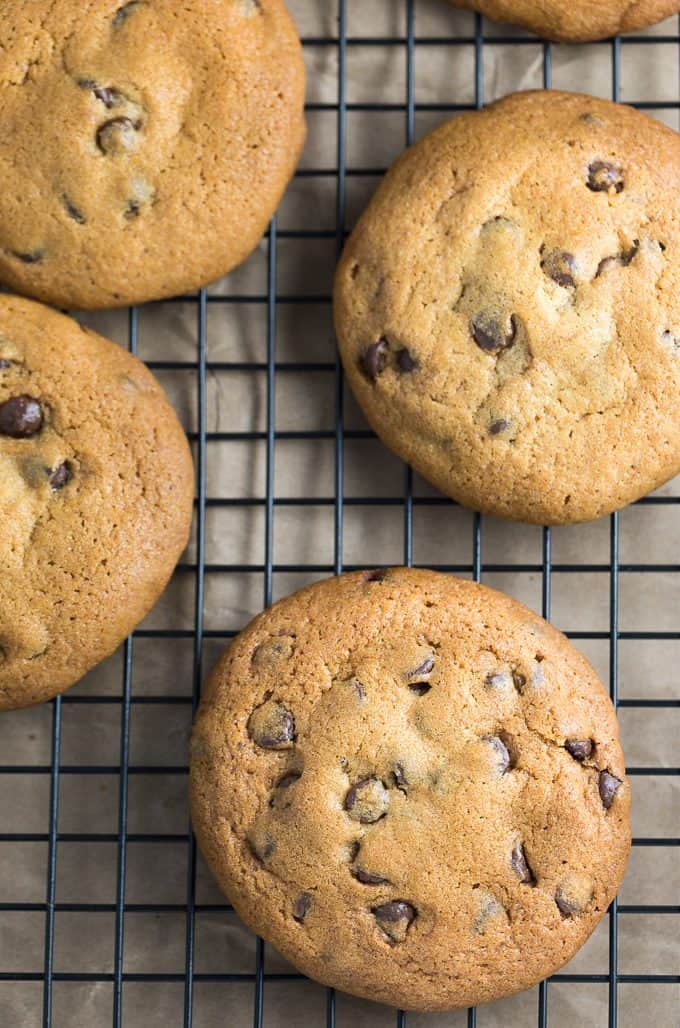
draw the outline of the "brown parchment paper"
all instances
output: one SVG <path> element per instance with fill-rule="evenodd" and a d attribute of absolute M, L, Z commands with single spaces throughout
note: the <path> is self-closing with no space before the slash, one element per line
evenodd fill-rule
<path fill-rule="evenodd" d="M 183 1025 L 188 847 L 186 777 L 194 641 L 187 636 L 169 640 L 135 640 L 131 718 L 124 973 L 178 976 L 171 982 L 124 980 L 122 996 L 123 1028 Z M 123 655 L 119 652 L 72 690 L 72 694 L 111 702 L 63 703 L 59 803 L 54 963 L 57 975 L 105 975 L 108 981 L 56 980 L 52 992 L 54 1028 L 100 1028 L 112 1024 L 119 774 L 78 772 L 80 767 L 119 765 Z M 335 168 L 337 125 L 338 92 L 338 49 L 313 41 L 337 35 L 337 0 L 289 0 L 306 46 L 310 132 L 301 167 L 311 174 L 294 179 L 278 214 L 276 333 L 277 363 L 334 361 L 330 298 L 336 239 L 287 237 L 288 230 L 336 230 L 336 192 Z M 371 110 L 372 103 L 403 104 L 406 93 L 406 3 L 401 0 L 346 0 L 348 37 L 391 37 L 393 45 L 347 45 L 347 228 L 352 224 L 378 182 L 374 171 L 387 165 L 406 144 L 405 110 Z M 0 903 L 37 905 L 33 911 L 0 910 L 0 972 L 42 973 L 44 957 L 49 775 L 19 771 L 0 775 Z M 661 569 L 642 575 L 627 566 L 680 564 L 680 507 L 636 505 L 620 514 L 619 630 L 680 633 L 680 574 Z M 439 0 L 415 0 L 416 51 L 414 68 L 416 105 L 474 102 L 474 17 Z M 304 564 L 304 573 L 274 571 L 274 599 L 322 575 L 333 563 L 333 506 L 289 503 L 274 509 L 274 565 Z M 256 941 L 230 911 L 202 909 L 224 903 L 199 857 L 196 879 L 195 971 L 199 974 L 253 974 Z M 621 100 L 659 102 L 650 113 L 678 129 L 678 112 L 662 106 L 678 99 L 678 44 L 623 43 L 620 53 Z M 680 973 L 678 915 L 623 913 L 619 915 L 618 969 L 623 975 Z M 266 373 L 211 367 L 208 374 L 208 431 L 235 433 L 266 429 Z M 651 699 L 678 697 L 680 640 L 623 639 L 618 646 L 620 697 Z M 206 340 L 210 364 L 266 361 L 266 303 L 209 303 Z M 276 499 L 334 497 L 334 441 L 279 438 L 275 451 Z M 333 372 L 280 370 L 276 376 L 276 430 L 332 429 L 335 421 Z M 404 559 L 402 506 L 345 506 L 343 559 L 347 563 L 400 563 Z M 604 571 L 552 574 L 552 619 L 562 630 L 608 632 L 611 576 Z M 628 766 L 663 769 L 679 764 L 680 709 L 623 708 L 619 714 Z M 265 441 L 211 440 L 207 453 L 208 496 L 256 500 L 265 497 Z M 209 565 L 261 565 L 264 559 L 264 507 L 208 507 L 206 548 Z M 471 564 L 473 515 L 454 506 L 416 506 L 414 518 L 414 561 L 425 564 Z M 139 311 L 139 354 L 147 360 L 196 361 L 197 305 L 176 302 L 151 305 Z M 205 628 L 217 632 L 240 629 L 263 605 L 263 574 L 230 570 L 206 575 Z M 619 900 L 626 906 L 678 904 L 680 892 L 678 849 L 635 847 Z M 345 497 L 402 497 L 404 467 L 376 440 L 345 441 Z M 680 780 L 657 774 L 633 777 L 633 836 L 669 838 L 680 835 Z M 0 764 L 22 768 L 49 765 L 53 714 L 49 705 L 0 718 Z M 487 42 L 484 47 L 484 99 L 543 84 L 543 44 L 517 45 Z M 239 1028 L 253 1023 L 253 981 L 198 982 L 194 985 L 193 1028 Z M 611 96 L 612 47 L 608 44 L 551 47 L 553 86 Z M 326 991 L 313 983 L 267 980 L 264 995 L 264 1025 L 294 1028 L 325 1024 Z M 618 991 L 620 1028 L 678 1028 L 680 989 L 674 984 L 622 983 Z M 549 985 L 550 1028 L 599 1028 L 608 1024 L 607 983 L 563 983 Z M 541 565 L 542 530 L 484 518 L 481 555 L 485 563 Z M 552 531 L 552 563 L 609 564 L 610 524 L 604 521 Z M 0 981 L 0 1027 L 42 1025 L 42 981 Z M 143 628 L 192 629 L 194 575 L 180 571 Z M 267 296 L 267 244 L 265 240 L 245 265 L 209 289 L 212 296 Z M 528 1028 L 536 1024 L 536 989 L 478 1010 L 479 1028 Z M 394 1011 L 338 994 L 335 1024 L 355 1028 L 394 1025 Z M 173 368 L 159 373 L 188 430 L 196 431 L 196 373 Z M 485 573 L 484 579 L 541 611 L 541 572 Z M 609 969 L 607 919 L 565 971 L 605 975 Z M 105 312 L 82 320 L 126 345 L 128 312 Z M 451 1028 L 467 1024 L 465 1012 L 445 1015 L 408 1015 L 410 1028 Z M 578 642 L 608 682 L 609 644 L 606 638 Z M 448 116 L 447 111 L 415 110 L 416 138 Z M 345 428 L 366 428 L 350 395 L 345 396 Z M 266 946 L 266 972 L 281 973 L 291 969 Z M 518 31 L 485 23 L 486 39 L 518 37 Z M 203 648 L 208 670 L 225 641 L 210 637 Z M 678 32 L 675 20 L 644 32 L 644 37 Z M 470 35 L 469 45 L 451 46 L 436 41 L 454 35 Z M 429 498 L 437 494 L 416 478 L 414 495 Z M 680 494 L 678 479 L 659 491 L 667 497 Z M 163 843 L 138 840 L 149 832 L 168 836 Z M 35 841 L 13 842 L 16 833 L 36 835 Z M 105 840 L 81 841 L 79 835 L 101 833 Z M 184 561 L 196 560 L 193 542 Z"/>

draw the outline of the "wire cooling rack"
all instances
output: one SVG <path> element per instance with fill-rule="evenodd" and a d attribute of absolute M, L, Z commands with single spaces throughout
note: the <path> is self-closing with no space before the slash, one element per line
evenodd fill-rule
<path fill-rule="evenodd" d="M 542 529 L 536 558 L 512 563 L 512 541 L 491 547 L 495 560 L 483 559 L 487 539 L 504 542 L 503 529 L 461 509 L 418 483 L 409 469 L 399 471 L 402 489 L 352 495 L 346 480 L 346 448 L 373 439 L 366 427 L 347 427 L 347 403 L 340 366 L 330 345 L 330 295 L 281 292 L 281 243 L 324 241 L 338 254 L 348 229 L 348 185 L 355 176 L 376 182 L 385 169 L 351 166 L 347 119 L 368 113 L 391 113 L 401 121 L 396 149 L 414 140 L 419 113 L 443 118 L 485 102 L 485 55 L 498 46 L 540 53 L 542 85 L 551 86 L 554 48 L 518 31 L 488 25 L 478 16 L 451 12 L 451 25 L 464 26 L 459 34 L 428 36 L 417 32 L 415 0 L 401 0 L 403 30 L 392 36 L 361 36 L 350 30 L 348 16 L 361 0 L 337 0 L 337 33 L 304 38 L 306 54 L 329 54 L 338 70 L 336 98 L 308 104 L 310 117 L 333 118 L 337 163 L 300 169 L 296 185 L 330 181 L 334 194 L 335 228 L 270 227 L 266 241 L 266 289 L 252 293 L 203 291 L 177 300 L 193 328 L 191 359 L 148 361 L 161 377 L 172 374 L 194 401 L 190 436 L 196 449 L 198 486 L 194 549 L 175 577 L 193 585 L 189 624 L 143 627 L 127 641 L 115 667 L 123 673 L 112 690 L 79 687 L 42 709 L 9 716 L 30 740 L 44 730 L 50 756 L 30 762 L 0 750 L 3 818 L 0 847 L 3 889 L 0 910 L 0 1024 L 25 1026 L 182 1025 L 187 1027 L 349 1023 L 343 997 L 319 988 L 313 1015 L 300 1005 L 304 980 L 291 969 L 268 965 L 269 949 L 258 939 L 250 950 L 235 933 L 222 942 L 216 967 L 202 971 L 202 957 L 212 938 L 201 934 L 202 919 L 211 917 L 218 933 L 235 914 L 214 892 L 205 903 L 196 893 L 200 864 L 182 800 L 175 802 L 181 818 L 160 816 L 186 788 L 186 766 L 134 758 L 136 721 L 163 740 L 174 709 L 186 714 L 185 729 L 198 703 L 208 644 L 216 652 L 242 625 L 223 627 L 209 585 L 223 576 L 243 576 L 263 583 L 256 607 L 275 598 L 277 577 L 305 580 L 363 565 L 346 559 L 346 519 L 360 508 L 401 520 L 401 561 L 413 565 L 418 522 L 434 512 L 444 515 L 459 535 L 465 523 L 467 557 L 432 565 L 476 579 L 500 581 L 509 590 L 522 574 L 538 584 L 537 608 L 550 618 L 553 578 L 607 581 L 602 630 L 581 627 L 568 633 L 582 648 L 597 647 L 608 673 L 611 696 L 621 713 L 638 710 L 642 719 L 671 718 L 680 704 L 667 690 L 658 694 L 642 680 L 619 699 L 619 647 L 645 647 L 647 676 L 668 677 L 666 658 L 680 638 L 677 610 L 680 564 L 620 559 L 621 514 L 596 527 L 605 557 L 594 561 L 579 560 L 581 534 L 564 551 L 568 559 L 553 559 L 555 531 Z M 677 964 L 659 966 L 652 949 L 644 967 L 619 971 L 619 925 L 632 923 L 633 958 L 645 948 L 635 940 L 662 934 L 662 948 L 680 907 L 649 900 L 642 903 L 613 903 L 608 915 L 602 968 L 557 973 L 531 995 L 531 1018 L 507 1011 L 500 1020 L 487 1019 L 488 1008 L 443 1017 L 435 1024 L 564 1026 L 573 1023 L 624 1028 L 634 1023 L 630 988 L 646 988 L 642 1000 L 652 1023 L 663 1028 L 677 1022 L 668 993 L 680 984 Z M 267 355 L 256 361 L 211 359 L 211 310 L 246 305 L 266 313 L 260 331 Z M 348 64 L 352 55 L 388 47 L 403 59 L 405 93 L 399 102 L 348 100 Z M 327 427 L 280 429 L 275 400 L 286 377 L 299 374 L 333 381 L 332 418 Z M 262 426 L 239 431 L 212 429 L 210 378 L 266 379 Z M 290 452 L 286 444 L 319 442 L 333 450 L 333 495 L 278 495 L 276 474 Z M 444 46 L 453 60 L 472 51 L 473 97 L 462 103 L 418 103 L 416 65 Z M 213 512 L 240 510 L 258 514 L 263 535 L 262 560 L 209 561 L 207 522 Z M 651 829 L 643 818 L 633 840 L 635 860 L 643 880 L 664 879 L 678 854 L 676 793 L 669 792 Z M 304 520 L 318 509 L 333 513 L 325 561 L 276 562 L 275 523 L 287 510 Z M 247 443 L 264 449 L 264 488 L 251 495 L 231 495 L 228 482 L 209 483 L 210 450 L 224 443 Z M 276 345 L 280 317 L 287 306 L 320 310 L 329 344 L 318 360 L 280 360 Z M 659 582 L 660 596 L 675 598 L 675 619 L 659 625 L 620 627 L 621 579 L 640 581 Z M 635 47 L 649 47 L 649 61 L 680 43 L 674 22 L 673 30 L 613 39 L 591 51 L 610 66 L 612 99 L 620 99 L 623 55 Z M 65 736 L 89 732 L 92 718 L 106 707 L 119 759 L 64 761 Z M 147 692 L 139 687 L 149 663 L 174 653 L 174 645 L 183 645 L 187 680 L 166 691 Z M 174 881 L 178 902 L 161 902 L 132 888 L 139 861 Z M 351 1008 L 355 1024 L 427 1025 L 428 1019 L 365 1004 Z M 680 498 L 671 488 L 634 505 L 663 513 L 666 531 L 678 528 Z M 680 769 L 669 766 L 629 766 L 636 795 L 646 781 L 654 794 Z M 569 1021 L 566 1013 L 575 991 L 599 987 L 596 1019 Z M 173 970 L 140 965 L 138 952 L 156 948 L 168 934 L 175 948 Z M 672 122 L 680 108 L 680 100 L 627 98 Z M 88 870 L 108 862 L 108 903 L 92 897 Z M 128 348 L 137 352 L 143 310 L 126 314 Z M 90 829 L 107 794 L 115 813 L 107 831 Z M 85 782 L 79 803 L 86 808 L 80 820 L 72 813 L 68 787 L 74 779 Z M 42 895 L 24 889 L 23 866 L 37 862 Z M 366 566 L 400 560 L 371 540 Z M 217 1005 L 203 1005 L 204 989 L 213 986 L 223 990 Z M 95 969 L 87 955 L 104 941 L 104 956 Z M 150 918 L 156 934 L 139 935 L 138 918 Z M 139 808 L 135 787 L 143 779 L 148 806 Z M 60 888 L 62 868 L 69 864 L 70 888 Z M 90 800 L 86 780 L 98 784 Z M 669 536 L 668 554 L 680 536 Z"/>

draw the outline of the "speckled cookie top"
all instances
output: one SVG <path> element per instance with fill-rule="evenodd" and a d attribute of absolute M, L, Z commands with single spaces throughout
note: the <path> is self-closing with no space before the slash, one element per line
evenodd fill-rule
<path fill-rule="evenodd" d="M 0 140 L 3 188 L 0 194 L 0 279 L 15 289 L 62 307 L 84 308 L 114 306 L 177 294 L 218 279 L 247 256 L 260 238 L 294 169 L 304 140 L 304 74 L 299 41 L 283 0 L 143 0 L 123 4 L 118 0 L 7 0 L 0 7 L 0 118 L 5 128 Z"/>
<path fill-rule="evenodd" d="M 518 602 L 484 587 L 433 572 L 393 569 L 386 572 L 349 574 L 310 586 L 257 617 L 224 654 L 207 683 L 192 740 L 191 795 L 194 826 L 205 857 L 242 918 L 306 974 L 347 991 L 406 1008 L 441 1009 L 489 1000 L 532 985 L 570 959 L 603 915 L 621 880 L 629 847 L 629 792 L 613 709 L 591 666 L 550 626 Z"/>
<path fill-rule="evenodd" d="M 520 25 L 545 38 L 570 42 L 594 40 L 632 31 L 654 24 L 678 12 L 680 8 L 679 0 L 600 0 L 596 3 L 591 0 L 512 0 L 451 0 L 455 5 L 465 7 L 479 12 L 491 19 Z"/>
<path fill-rule="evenodd" d="M 680 136 L 631 108 L 581 95 L 549 92 L 517 93 L 480 112 L 461 115 L 437 129 L 399 159 L 384 180 L 348 242 L 335 279 L 335 322 L 348 379 L 367 417 L 382 439 L 443 491 L 473 508 L 532 522 L 570 522 L 595 518 L 634 500 L 680 471 L 680 224 Z"/>
<path fill-rule="evenodd" d="M 142 363 L 115 344 L 81 328 L 75 321 L 30 301 L 0 296 L 0 617 L 0 709 L 26 706 L 61 692 L 112 651 L 147 613 L 164 587 L 187 540 L 193 503 L 193 468 L 186 437 L 158 383 Z"/>

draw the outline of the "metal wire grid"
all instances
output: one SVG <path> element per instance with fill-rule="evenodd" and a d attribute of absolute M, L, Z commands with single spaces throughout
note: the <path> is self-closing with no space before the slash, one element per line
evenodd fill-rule
<path fill-rule="evenodd" d="M 348 37 L 346 0 L 338 0 L 338 37 L 308 38 L 304 45 L 336 49 L 338 64 L 337 104 L 309 104 L 309 108 L 337 112 L 337 166 L 333 169 L 297 172 L 299 176 L 332 175 L 336 180 L 336 227 L 334 232 L 278 231 L 275 218 L 269 227 L 266 296 L 217 296 L 202 291 L 181 301 L 195 304 L 197 353 L 195 362 L 149 362 L 155 370 L 191 371 L 197 374 L 197 430 L 191 434 L 197 456 L 196 562 L 179 567 L 195 577 L 194 624 L 193 630 L 138 630 L 124 645 L 121 697 L 64 695 L 53 700 L 50 765 L 0 766 L 0 774 L 50 775 L 49 819 L 46 833 L 1 833 L 0 842 L 47 842 L 46 898 L 44 903 L 1 903 L 0 911 L 37 911 L 45 913 L 44 965 L 42 971 L 0 971 L 0 982 L 38 981 L 43 983 L 42 1025 L 47 1028 L 53 1024 L 53 983 L 57 981 L 113 983 L 113 1028 L 123 1028 L 123 983 L 135 981 L 184 983 L 184 1028 L 192 1028 L 195 982 L 252 982 L 254 1028 L 264 1025 L 264 997 L 266 981 L 299 981 L 300 974 L 265 974 L 265 944 L 258 939 L 253 973 L 200 974 L 194 970 L 196 949 L 195 918 L 197 912 L 230 910 L 229 905 L 196 904 L 196 848 L 189 824 L 182 835 L 128 832 L 128 777 L 136 773 L 186 773 L 186 767 L 134 767 L 129 764 L 131 715 L 134 703 L 187 702 L 195 712 L 201 690 L 203 639 L 227 638 L 235 633 L 204 630 L 205 574 L 226 571 L 260 572 L 263 576 L 263 604 L 271 603 L 274 571 L 339 572 L 350 567 L 343 562 L 343 509 L 353 503 L 403 507 L 403 562 L 412 565 L 414 508 L 451 503 L 447 499 L 413 496 L 411 469 L 405 467 L 402 497 L 344 498 L 344 443 L 347 438 L 371 438 L 370 431 L 345 431 L 343 424 L 344 384 L 338 358 L 333 365 L 314 363 L 276 364 L 277 304 L 330 302 L 330 298 L 277 295 L 277 238 L 334 237 L 338 253 L 346 235 L 346 182 L 351 174 L 380 175 L 384 169 L 358 170 L 348 167 L 346 117 L 349 110 L 400 110 L 405 115 L 404 144 L 413 141 L 416 109 L 450 111 L 482 106 L 484 99 L 484 47 L 502 44 L 537 45 L 533 36 L 485 37 L 482 19 L 475 15 L 474 37 L 416 38 L 414 0 L 405 0 L 406 36 L 393 38 Z M 332 565 L 275 565 L 273 547 L 274 509 L 291 501 L 274 497 L 275 443 L 284 438 L 318 439 L 333 436 L 335 451 L 334 498 L 295 498 L 295 504 L 334 505 L 334 553 Z M 540 572 L 542 579 L 542 613 L 550 618 L 552 572 L 599 571 L 609 576 L 609 632 L 570 632 L 574 639 L 606 639 L 609 643 L 609 690 L 616 707 L 678 708 L 680 700 L 618 699 L 618 645 L 619 639 L 680 640 L 680 632 L 619 631 L 619 573 L 680 572 L 679 564 L 620 564 L 618 514 L 610 516 L 610 564 L 552 564 L 550 528 L 542 529 L 542 564 L 507 565 L 482 562 L 482 516 L 474 516 L 470 564 L 443 565 L 440 569 L 470 574 L 477 581 L 491 571 Z M 185 840 L 188 852 L 185 904 L 133 904 L 126 902 L 126 863 L 128 842 L 173 842 Z M 144 974 L 124 971 L 125 914 L 132 911 L 153 913 L 176 911 L 185 915 L 185 970 L 183 974 Z M 58 843 L 66 841 L 115 842 L 117 846 L 116 904 L 60 903 L 56 901 Z M 266 432 L 218 433 L 207 431 L 206 384 L 208 370 L 266 371 Z M 207 355 L 207 303 L 248 301 L 267 304 L 267 364 L 208 363 Z M 114 971 L 100 974 L 54 972 L 55 913 L 59 911 L 115 913 Z M 120 765 L 66 766 L 60 760 L 63 704 L 100 702 L 120 704 Z M 277 373 L 287 370 L 332 372 L 335 382 L 335 421 L 333 431 L 276 432 L 275 385 Z M 190 637 L 193 641 L 193 684 L 191 698 L 132 696 L 135 638 Z M 207 506 L 227 506 L 240 503 L 265 506 L 264 565 L 205 565 Z M 261 500 L 233 500 L 206 496 L 207 450 L 211 442 L 226 439 L 263 439 L 266 446 L 266 496 Z M 118 829 L 116 834 L 68 834 L 59 831 L 60 776 L 75 772 L 118 776 Z M 475 104 L 415 104 L 415 71 L 416 48 L 442 44 L 469 47 L 473 43 L 475 55 Z M 404 104 L 349 104 L 346 95 L 347 48 L 370 45 L 403 46 L 406 64 L 406 94 Z M 617 914 L 678 914 L 680 905 L 619 905 L 615 899 L 609 911 L 609 965 L 607 974 L 555 974 L 549 981 L 608 983 L 608 1028 L 618 1026 L 618 983 L 680 984 L 680 974 L 619 974 L 617 966 Z M 620 98 L 621 47 L 632 44 L 680 43 L 679 35 L 630 36 L 611 40 L 612 99 Z M 549 1023 L 549 982 L 539 986 L 537 1023 L 540 1028 Z M 680 846 L 680 838 L 642 837 L 632 840 L 635 847 Z M 629 775 L 679 775 L 679 768 L 629 767 Z M 137 352 L 138 311 L 129 310 L 128 349 Z M 543 43 L 543 85 L 551 85 L 551 44 Z M 335 1028 L 335 991 L 327 989 L 325 1024 Z M 639 108 L 680 110 L 680 102 L 639 102 Z M 639 503 L 680 505 L 680 497 L 653 496 Z M 396 1024 L 402 1028 L 409 1022 L 406 1013 L 396 1012 Z M 477 1025 L 476 1009 L 468 1010 L 467 1026 Z"/>

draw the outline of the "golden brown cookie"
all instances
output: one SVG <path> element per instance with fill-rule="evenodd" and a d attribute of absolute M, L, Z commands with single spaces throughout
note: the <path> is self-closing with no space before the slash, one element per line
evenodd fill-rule
<path fill-rule="evenodd" d="M 631 108 L 582 95 L 546 91 L 514 94 L 479 112 L 459 115 L 407 151 L 390 170 L 352 234 L 338 268 L 335 291 L 335 323 L 347 377 L 368 419 L 381 439 L 441 490 L 474 509 L 531 522 L 562 523 L 593 519 L 635 500 L 680 471 L 680 135 Z"/>
<path fill-rule="evenodd" d="M 86 309 L 136 303 L 193 290 L 224 275 L 243 260 L 257 244 L 295 168 L 304 140 L 304 75 L 300 43 L 282 0 L 138 0 L 129 3 L 113 0 L 8 0 L 0 6 L 0 118 L 5 129 L 0 138 L 3 189 L 0 193 L 0 279 L 14 289 L 62 307 Z"/>
<path fill-rule="evenodd" d="M 457 6 L 477 11 L 490 19 L 519 25 L 544 38 L 567 42 L 587 41 L 601 39 L 621 33 L 631 32 L 657 23 L 680 11 L 679 0 L 606 0 L 539 0 L 457 0 L 450 0 Z"/>
<path fill-rule="evenodd" d="M 218 881 L 245 922 L 308 976 L 346 991 L 407 1009 L 445 1009 L 488 1001 L 531 986 L 570 960 L 603 916 L 622 879 L 629 849 L 629 791 L 613 708 L 592 667 L 562 635 L 523 605 L 493 590 L 444 574 L 403 569 L 345 575 L 315 583 L 257 616 L 225 652 L 206 685 L 192 739 L 191 790 L 192 816 L 199 844 Z"/>
<path fill-rule="evenodd" d="M 193 467 L 186 437 L 158 382 L 140 361 L 115 344 L 82 328 L 73 320 L 30 301 L 0 296 L 0 617 L 0 710 L 28 706 L 62 692 L 110 654 L 148 612 L 164 589 L 188 537 L 193 501 Z"/>

